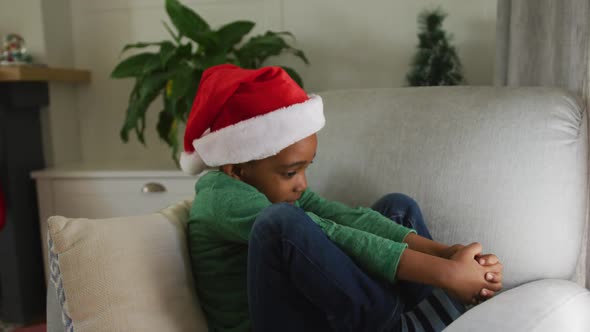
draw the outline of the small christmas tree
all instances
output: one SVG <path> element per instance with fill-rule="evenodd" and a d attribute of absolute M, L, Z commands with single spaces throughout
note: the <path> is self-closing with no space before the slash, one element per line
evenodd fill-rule
<path fill-rule="evenodd" d="M 440 9 L 425 10 L 419 15 L 418 22 L 420 31 L 418 35 L 419 41 L 418 50 L 413 59 L 411 69 L 406 78 L 410 86 L 427 86 L 450 85 L 458 85 L 464 82 L 462 71 L 462 67 L 454 46 L 450 45 L 451 36 L 446 33 L 442 28 L 442 24 L 447 14 Z"/>

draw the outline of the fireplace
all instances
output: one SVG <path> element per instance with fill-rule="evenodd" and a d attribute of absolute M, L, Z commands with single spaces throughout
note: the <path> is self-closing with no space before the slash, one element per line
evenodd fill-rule
<path fill-rule="evenodd" d="M 17 323 L 28 323 L 43 317 L 45 312 L 45 286 L 35 187 L 29 172 L 44 168 L 39 112 L 48 104 L 48 87 L 46 82 L 17 81 L 13 82 L 0 81 L 0 183 L 5 197 L 6 213 L 6 225 L 0 232 L 0 320 Z"/>

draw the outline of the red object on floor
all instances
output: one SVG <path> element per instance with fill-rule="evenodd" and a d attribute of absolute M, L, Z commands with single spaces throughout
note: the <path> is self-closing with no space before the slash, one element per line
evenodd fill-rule
<path fill-rule="evenodd" d="M 46 332 L 47 330 L 46 324 L 41 324 L 37 325 L 19 328 L 13 331 L 14 332 Z"/>
<path fill-rule="evenodd" d="M 6 210 L 4 194 L 3 193 L 1 185 L 0 188 L 0 231 L 2 230 L 5 225 L 6 219 Z"/>

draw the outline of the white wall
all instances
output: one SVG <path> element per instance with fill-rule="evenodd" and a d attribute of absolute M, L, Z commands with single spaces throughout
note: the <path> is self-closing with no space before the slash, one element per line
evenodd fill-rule
<path fill-rule="evenodd" d="M 310 57 L 312 65 L 306 68 L 300 65 L 295 67 L 301 68 L 309 87 L 322 89 L 402 86 L 406 84 L 404 80 L 417 45 L 417 14 L 425 8 L 434 8 L 438 3 L 449 15 L 444 23 L 444 29 L 454 35 L 454 44 L 464 65 L 464 73 L 469 84 L 483 85 L 492 83 L 494 47 L 495 39 L 495 24 L 496 2 L 483 0 L 471 1 L 457 0 L 437 1 L 415 0 L 391 1 L 393 0 L 347 1 L 286 0 L 284 10 L 284 28 L 295 33 L 302 47 Z"/>
<path fill-rule="evenodd" d="M 25 40 L 28 51 L 32 54 L 34 63 L 49 64 L 53 67 L 73 67 L 74 51 L 72 47 L 72 32 L 70 16 L 70 0 L 0 0 L 0 37 L 10 33 L 20 34 Z M 79 133 L 80 122 L 78 116 L 76 86 L 62 83 L 49 83 L 50 106 L 40 112 L 44 154 L 48 166 L 80 160 L 81 143 Z"/>
<path fill-rule="evenodd" d="M 214 27 L 236 19 L 247 19 L 258 22 L 253 35 L 269 29 L 291 31 L 298 38 L 294 45 L 304 50 L 312 63 L 306 66 L 290 56 L 272 62 L 292 65 L 302 74 L 307 90 L 314 91 L 342 88 L 384 87 L 402 86 L 417 42 L 417 15 L 422 9 L 440 5 L 450 14 L 444 25 L 445 29 L 454 35 L 454 44 L 458 49 L 468 84 L 492 84 L 495 39 L 496 1 L 482 0 L 467 1 L 463 0 L 430 1 L 424 0 L 374 0 L 368 1 L 338 0 L 182 0 L 198 12 Z M 160 106 L 158 102 L 149 110 L 147 142 L 149 149 L 143 148 L 134 137 L 129 144 L 123 144 L 119 138 L 119 130 L 124 118 L 127 100 L 132 84 L 132 80 L 112 80 L 107 77 L 116 64 L 122 59 L 119 55 L 124 44 L 139 41 L 156 41 L 169 38 L 160 21 L 167 20 L 162 0 L 71 0 L 71 23 L 73 34 L 72 54 L 74 67 L 92 70 L 93 79 L 90 85 L 78 89 L 77 108 L 79 113 L 82 157 L 86 162 L 139 161 L 168 161 L 169 149 L 158 139 L 154 129 Z M 56 139 L 57 150 L 68 144 L 66 139 Z M 75 133 L 71 130 L 64 138 L 72 137 Z"/>
<path fill-rule="evenodd" d="M 45 60 L 45 41 L 43 36 L 43 32 L 41 6 L 41 0 L 0 0 L 0 37 L 10 33 L 18 33 L 26 39 L 28 51 L 32 54 L 34 58 L 43 61 Z"/>
<path fill-rule="evenodd" d="M 49 84 L 50 102 L 48 113 L 48 119 L 44 127 L 49 134 L 50 155 L 46 157 L 49 166 L 79 161 L 81 157 L 82 142 L 80 136 L 80 123 L 78 97 L 78 90 L 82 88 L 79 84 L 73 84 L 53 82 Z M 74 60 L 75 54 L 72 41 L 71 7 L 70 0 L 41 0 L 41 8 L 43 15 L 43 30 L 45 42 L 45 62 L 54 67 L 75 68 Z"/>

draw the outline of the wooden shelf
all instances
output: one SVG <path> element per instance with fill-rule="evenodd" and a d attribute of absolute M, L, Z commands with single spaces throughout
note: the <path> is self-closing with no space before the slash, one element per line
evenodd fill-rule
<path fill-rule="evenodd" d="M 0 66 L 0 82 L 34 81 L 54 81 L 74 83 L 86 83 L 90 82 L 91 75 L 89 71 L 85 70 L 58 68 L 54 68 L 32 65 L 16 65 L 12 66 Z"/>

